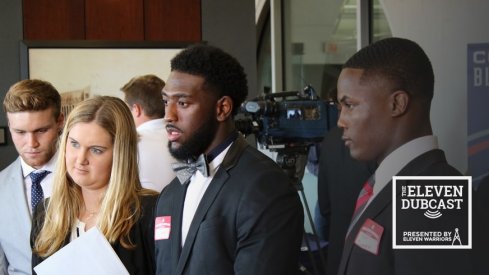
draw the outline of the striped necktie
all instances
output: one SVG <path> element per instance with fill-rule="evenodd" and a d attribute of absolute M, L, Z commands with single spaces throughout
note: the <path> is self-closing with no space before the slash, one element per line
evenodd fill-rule
<path fill-rule="evenodd" d="M 367 204 L 367 203 L 372 196 L 373 194 L 373 187 L 375 183 L 375 174 L 374 174 L 365 182 L 358 196 L 355 207 L 352 217 L 348 232 L 349 233 L 353 226 L 356 222 L 360 215 L 363 211 Z"/>

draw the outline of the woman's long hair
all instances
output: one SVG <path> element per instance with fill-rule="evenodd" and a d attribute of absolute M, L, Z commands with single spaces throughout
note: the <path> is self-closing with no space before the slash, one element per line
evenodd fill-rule
<path fill-rule="evenodd" d="M 82 102 L 73 109 L 67 119 L 60 142 L 56 171 L 54 172 L 53 191 L 46 208 L 46 213 L 43 226 L 34 244 L 34 252 L 43 257 L 47 257 L 61 248 L 73 228 L 84 205 L 81 189 L 68 175 L 66 167 L 66 152 L 67 140 L 70 130 L 78 123 L 84 123 L 95 122 L 110 134 L 113 144 L 113 159 L 110 178 L 105 193 L 100 199 L 101 207 L 96 225 L 110 243 L 120 242 L 126 248 L 134 247 L 129 235 L 131 229 L 141 215 L 139 195 L 148 195 L 157 193 L 142 188 L 139 179 L 137 159 L 137 134 L 133 118 L 127 105 L 118 98 L 106 96 L 99 96 Z"/>

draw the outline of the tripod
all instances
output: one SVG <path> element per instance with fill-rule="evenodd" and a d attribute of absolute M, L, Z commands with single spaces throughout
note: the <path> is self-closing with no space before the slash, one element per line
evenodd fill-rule
<path fill-rule="evenodd" d="M 320 260 L 319 264 L 312 253 L 312 249 L 307 236 L 305 228 L 304 229 L 304 240 L 314 270 L 314 274 L 321 274 L 320 271 L 325 272 L 326 266 L 326 262 L 321 247 L 320 241 L 316 229 L 307 200 L 302 182 L 302 178 L 304 174 L 305 166 L 309 149 L 309 145 L 300 145 L 298 146 L 275 149 L 277 153 L 276 163 L 280 165 L 283 170 L 289 177 L 301 196 L 305 211 L 313 232 L 313 241 L 315 241 Z M 301 270 L 308 272 L 302 264 Z"/>

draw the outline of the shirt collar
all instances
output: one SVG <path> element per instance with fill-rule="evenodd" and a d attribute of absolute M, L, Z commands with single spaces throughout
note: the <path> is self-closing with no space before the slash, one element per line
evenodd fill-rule
<path fill-rule="evenodd" d="M 238 132 L 234 131 L 222 142 L 222 143 L 217 146 L 206 155 L 206 159 L 208 163 L 210 163 L 227 148 L 230 144 L 234 142 L 238 136 Z"/>
<path fill-rule="evenodd" d="M 434 149 L 438 149 L 438 141 L 436 136 L 430 135 L 414 139 L 402 145 L 389 154 L 379 165 L 375 173 L 375 177 L 374 194 L 377 194 L 386 184 L 392 180 L 392 177 L 399 173 L 403 167 L 404 167 L 415 158 L 425 153 Z"/>
<path fill-rule="evenodd" d="M 22 158 L 23 157 L 20 157 L 23 176 L 25 178 L 32 172 L 38 170 L 44 170 L 52 172 L 55 170 L 55 167 L 58 156 L 58 152 L 56 152 L 49 161 L 45 164 L 39 169 L 36 169 L 27 164 Z"/>
<path fill-rule="evenodd" d="M 236 131 L 236 137 L 234 138 L 228 138 L 211 152 L 215 153 L 219 153 L 213 157 L 209 161 L 207 156 L 206 155 L 206 160 L 208 164 L 209 177 L 213 178 L 218 168 L 219 168 L 223 161 L 229 149 L 238 136 Z M 196 172 L 197 173 L 192 176 L 191 180 L 192 182 L 195 178 L 197 174 L 203 176 L 198 169 Z M 220 150 L 215 150 L 218 149 Z"/>

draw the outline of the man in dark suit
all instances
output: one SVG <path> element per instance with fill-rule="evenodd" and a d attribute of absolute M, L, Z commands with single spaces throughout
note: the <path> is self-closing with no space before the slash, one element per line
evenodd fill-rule
<path fill-rule="evenodd" d="M 357 201 L 357 205 L 363 205 L 353 219 L 347 234 L 338 274 L 407 274 L 476 274 L 470 249 L 393 249 L 392 234 L 392 176 L 448 176 L 461 175 L 458 171 L 448 164 L 442 150 L 438 149 L 437 140 L 433 135 L 430 119 L 430 108 L 434 87 L 434 75 L 430 61 L 420 46 L 410 40 L 398 38 L 387 38 L 365 47 L 349 59 L 344 66 L 338 81 L 338 98 L 341 108 L 338 124 L 343 130 L 343 139 L 353 158 L 362 161 L 376 161 L 379 165 L 370 184 L 362 195 L 369 194 L 369 199 Z M 372 235 L 364 235 L 367 230 L 375 231 Z"/>
<path fill-rule="evenodd" d="M 357 197 L 364 183 L 374 172 L 376 166 L 374 162 L 365 163 L 357 161 L 351 158 L 347 147 L 345 147 L 341 137 L 343 132 L 341 128 L 335 127 L 328 132 L 322 142 L 319 160 L 318 175 L 318 200 L 320 213 L 325 219 L 326 226 L 323 228 L 326 239 L 329 243 L 328 248 L 326 270 L 326 274 L 336 274 L 340 261 L 346 233 L 352 216 Z"/>
<path fill-rule="evenodd" d="M 203 45 L 195 45 L 184 50 L 172 59 L 170 75 L 162 92 L 165 105 L 165 118 L 169 141 L 169 150 L 174 157 L 183 162 L 174 165 L 177 176 L 162 192 L 157 204 L 155 222 L 155 237 L 157 274 L 255 274 L 297 274 L 299 253 L 303 229 L 303 210 L 296 190 L 282 169 L 270 159 L 245 142 L 236 130 L 233 118 L 247 94 L 247 82 L 242 66 L 230 55 L 215 47 Z"/>

